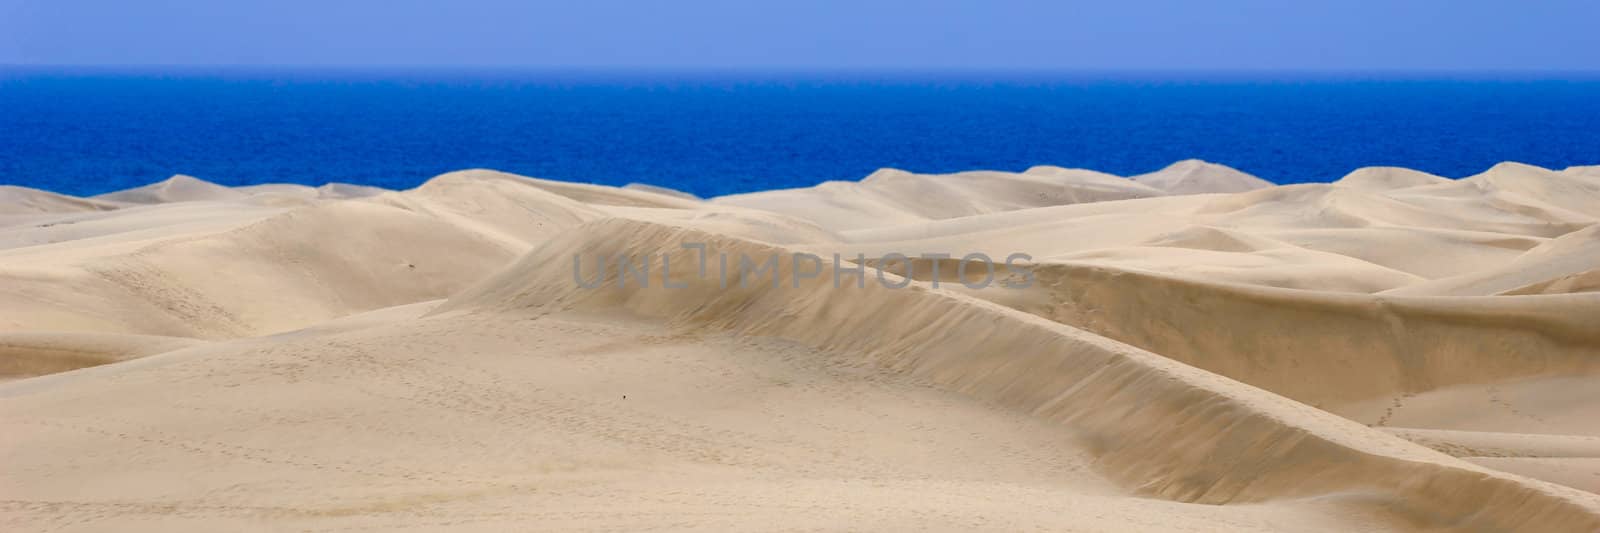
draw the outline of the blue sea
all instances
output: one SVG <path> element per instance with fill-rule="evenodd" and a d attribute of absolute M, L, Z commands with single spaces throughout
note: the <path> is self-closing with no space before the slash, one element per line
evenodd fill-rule
<path fill-rule="evenodd" d="M 962 72 L 733 72 L 390 69 L 94 68 L 0 67 L 0 182 L 84 195 L 136 186 L 182 173 L 229 185 L 277 182 L 320 184 L 330 180 L 405 189 L 446 171 L 480 166 L 545 178 L 618 185 L 641 181 L 708 196 L 860 178 L 883 166 L 935 173 L 981 168 L 1020 170 L 1040 163 L 1126 174 L 1151 172 L 1179 159 L 1198 158 L 1233 166 L 1278 183 L 1330 181 L 1359 166 L 1400 165 L 1452 177 L 1468 176 L 1506 159 L 1550 167 L 1600 163 L 1600 76 L 1567 76 L 1563 79 L 1488 75 Z"/>

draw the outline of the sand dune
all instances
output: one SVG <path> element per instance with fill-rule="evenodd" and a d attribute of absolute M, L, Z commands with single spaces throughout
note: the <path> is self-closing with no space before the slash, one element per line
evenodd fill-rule
<path fill-rule="evenodd" d="M 0 228 L 0 247 L 9 257 L 22 255 L 57 258 L 69 249 L 82 253 L 106 253 L 110 249 L 126 249 L 146 241 L 207 233 L 240 226 L 283 211 L 277 208 L 222 202 L 184 202 L 171 204 L 123 207 L 114 210 L 65 213 L 33 218 L 29 223 Z"/>
<path fill-rule="evenodd" d="M 1543 294 L 1587 292 L 1597 290 L 1595 271 L 1600 270 L 1600 223 L 1586 229 L 1572 232 L 1541 244 L 1499 265 L 1430 282 L 1397 289 L 1391 292 L 1398 294 L 1427 294 L 1463 296 L 1505 294 Z"/>
<path fill-rule="evenodd" d="M 720 197 L 711 200 L 717 203 L 768 210 L 810 220 L 829 230 L 857 229 L 897 224 L 904 224 L 1050 206 L 1157 196 L 1165 194 L 1160 190 L 1111 175 L 1091 171 L 1053 167 L 1034 167 L 1023 173 L 979 171 L 937 175 L 917 174 L 895 169 L 881 169 L 859 182 L 829 182 L 812 188 L 761 192 Z"/>
<path fill-rule="evenodd" d="M 1600 327 L 1600 184 L 1590 166 L 1555 171 L 1507 162 L 1460 181 L 1390 166 L 1359 169 L 1335 183 L 1274 186 L 1229 167 L 1191 160 L 1134 178 L 1052 166 L 932 175 L 885 169 L 858 181 L 704 199 L 647 184 L 616 188 L 469 169 L 439 176 L 410 191 L 272 184 L 230 188 L 184 176 L 87 200 L 24 188 L 0 188 L 0 425 L 0 521 L 19 531 L 806 529 L 1156 531 L 1600 531 Z M 740 284 L 739 257 L 772 266 Z M 1002 263 L 989 284 L 974 251 Z M 719 258 L 731 259 L 734 278 L 723 280 Z M 814 270 L 795 254 L 816 254 Z"/>
<path fill-rule="evenodd" d="M 0 333 L 0 381 L 23 377 L 30 377 L 107 364 L 172 351 L 203 343 L 194 339 L 137 335 L 71 332 L 20 332 L 15 333 Z"/>
<path fill-rule="evenodd" d="M 1457 477 L 1462 464 L 1423 454 L 1403 444 L 1374 437 L 1377 433 L 1295 402 L 1078 330 L 949 293 L 915 288 L 896 291 L 868 284 L 863 289 L 830 287 L 832 271 L 823 271 L 798 289 L 791 285 L 794 269 L 779 261 L 778 283 L 722 288 L 717 281 L 681 273 L 686 289 L 582 290 L 557 282 L 571 274 L 559 261 L 574 254 L 620 250 L 693 264 L 695 254 L 677 246 L 683 242 L 706 243 L 713 252 L 756 256 L 784 252 L 715 235 L 603 220 L 584 227 L 585 232 L 542 246 L 504 271 L 447 302 L 437 313 L 518 312 L 535 316 L 557 310 L 622 308 L 646 317 L 659 317 L 688 330 L 730 330 L 746 335 L 792 339 L 815 348 L 859 355 L 869 361 L 993 403 L 1062 422 L 1080 433 L 1104 468 L 1153 494 L 1185 501 L 1221 502 L 1315 495 L 1353 490 L 1396 491 L 1398 499 L 1441 506 L 1407 512 L 1458 514 L 1495 494 L 1468 496 L 1448 490 L 1435 494 L 1398 494 L 1427 480 L 1387 486 L 1379 472 L 1406 464 L 1407 476 Z M 1272 464 L 1248 451 L 1173 428 L 1186 426 L 1232 427 L 1234 431 L 1262 431 L 1260 436 L 1231 435 L 1232 443 L 1254 442 L 1274 450 Z M 1574 520 L 1592 520 L 1600 499 L 1551 488 L 1510 489 L 1522 481 L 1511 481 L 1504 490 L 1529 490 L 1575 504 Z M 1307 477 L 1307 464 L 1353 461 L 1374 460 L 1373 469 L 1349 480 L 1329 472 Z M 1301 444 L 1276 449 L 1275 431 L 1301 435 Z M 1510 526 L 1485 511 L 1476 517 L 1491 527 Z M 1243 465 L 1228 465 L 1228 460 L 1249 461 L 1249 480 L 1237 478 Z M 1562 514 L 1552 508 L 1544 517 Z"/>
<path fill-rule="evenodd" d="M 1223 165 L 1192 159 L 1175 163 L 1158 171 L 1131 177 L 1132 181 L 1172 194 L 1223 193 L 1232 193 L 1272 187 L 1272 183 Z"/>
<path fill-rule="evenodd" d="M 21 220 L 20 215 L 32 215 L 89 211 L 102 211 L 120 207 L 118 203 L 79 198 L 30 188 L 5 185 L 0 185 L 0 225 L 9 220 Z"/>
<path fill-rule="evenodd" d="M 115 248 L 103 254 L 70 255 L 59 260 L 15 253 L 0 265 L 0 277 L 6 278 L 0 324 L 10 331 L 78 331 L 216 338 L 260 335 L 309 325 L 356 311 L 441 297 L 513 256 L 516 252 L 469 231 L 424 215 L 375 203 L 349 202 L 288 211 L 220 231 L 151 239 L 132 249 Z"/>
<path fill-rule="evenodd" d="M 288 208 L 257 207 L 249 195 L 204 195 L 208 198 L 227 197 L 234 201 L 170 201 L 157 205 L 113 211 L 73 225 L 43 228 L 51 238 L 48 246 L 15 247 L 0 256 L 0 278 L 6 279 L 0 304 L 0 322 L 7 331 L 81 331 L 219 339 L 259 335 L 303 327 L 356 312 L 443 297 L 488 273 L 528 248 L 533 240 L 600 213 L 536 187 L 483 177 L 444 176 L 412 191 Z M 211 189 L 186 180 L 170 181 L 143 190 Z M 469 187 L 452 186 L 459 179 L 471 182 Z M 453 194 L 434 194 L 442 189 L 463 191 Z"/>
<path fill-rule="evenodd" d="M 1450 182 L 1447 178 L 1419 171 L 1396 167 L 1367 167 L 1356 170 L 1336 181 L 1334 185 L 1377 191 L 1384 191 L 1412 187 L 1441 184 Z"/>
<path fill-rule="evenodd" d="M 135 188 L 94 196 L 94 200 L 126 204 L 160 204 L 201 201 L 234 202 L 247 202 L 268 205 L 294 206 L 305 205 L 316 200 L 343 199 L 375 196 L 387 191 L 380 188 L 340 183 L 330 183 L 317 187 L 295 184 L 263 184 L 231 188 L 186 175 L 176 175 L 166 180 Z"/>
<path fill-rule="evenodd" d="M 348 199 L 333 198 L 298 207 L 267 207 L 251 200 L 262 191 L 228 201 L 178 201 L 75 216 L 47 226 L 0 230 L 0 278 L 0 326 L 6 331 L 75 331 L 217 339 L 261 335 L 305 327 L 352 313 L 444 297 L 490 273 L 534 245 L 584 221 L 611 216 L 647 217 L 766 240 L 800 237 L 826 238 L 827 232 L 780 215 L 691 203 L 654 194 L 578 184 L 562 184 L 487 171 L 465 171 L 439 176 L 414 190 Z"/>
<path fill-rule="evenodd" d="M 208 200 L 217 201 L 240 200 L 249 197 L 249 193 L 208 182 L 191 176 L 176 175 L 166 180 L 137 188 L 98 195 L 95 199 L 117 202 L 147 204 Z"/>
<path fill-rule="evenodd" d="M 388 191 L 380 188 L 342 183 L 329 183 L 316 187 L 294 184 L 267 184 L 239 187 L 232 189 L 246 194 L 251 202 L 267 205 L 286 206 L 299 206 L 306 205 L 322 200 L 360 198 L 376 196 Z"/>
<path fill-rule="evenodd" d="M 630 183 L 622 188 L 655 193 L 690 200 L 700 200 L 700 198 L 692 194 L 664 187 L 640 183 Z"/>
<path fill-rule="evenodd" d="M 1407 298 L 1273 288 L 1212 282 L 1096 266 L 1061 264 L 1036 267 L 1037 291 L 983 291 L 979 294 L 1028 312 L 1084 328 L 1330 410 L 1342 402 L 1415 393 L 1460 383 L 1480 383 L 1548 374 L 1590 375 L 1600 368 L 1600 332 L 1589 326 L 1600 300 L 1588 295 L 1486 298 Z"/>
<path fill-rule="evenodd" d="M 1529 165 L 1508 162 L 1499 164 L 1483 173 L 1463 179 L 1461 183 L 1469 184 L 1491 194 L 1520 197 L 1591 217 L 1600 217 L 1600 183 L 1584 177 L 1565 174 Z"/>

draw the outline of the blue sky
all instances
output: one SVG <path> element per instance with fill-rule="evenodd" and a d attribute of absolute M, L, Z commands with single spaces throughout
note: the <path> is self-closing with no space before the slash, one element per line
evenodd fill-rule
<path fill-rule="evenodd" d="M 1589 0 L 1528 1 L 1442 0 L 1123 0 L 1119 1 L 763 0 L 564 0 L 0 0 L 0 64 L 145 65 L 382 65 L 709 68 L 909 68 L 1356 70 L 1600 70 L 1600 2 Z"/>

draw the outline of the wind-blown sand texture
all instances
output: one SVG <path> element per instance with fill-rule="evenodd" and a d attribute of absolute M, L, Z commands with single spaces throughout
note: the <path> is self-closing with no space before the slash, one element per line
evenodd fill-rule
<path fill-rule="evenodd" d="M 1364 168 L 1335 183 L 1276 186 L 1225 166 L 1187 160 L 1134 178 L 1060 167 L 924 175 L 885 168 L 860 181 L 705 199 L 648 184 L 619 188 L 541 180 L 479 169 L 445 174 L 407 192 L 346 185 L 225 187 L 186 176 L 89 199 L 0 187 L 0 529 L 8 531 L 776 530 L 1323 531 L 1600 531 L 1600 171 L 1584 166 L 1555 171 L 1510 162 L 1457 181 L 1401 168 Z M 724 283 L 692 268 L 703 257 L 784 257 L 756 283 Z M 651 276 L 671 275 L 644 288 L 614 270 L 586 289 L 574 258 L 648 257 Z M 1020 259 L 991 285 L 970 289 L 955 272 L 970 252 Z M 864 276 L 789 262 L 797 254 L 865 259 Z"/>

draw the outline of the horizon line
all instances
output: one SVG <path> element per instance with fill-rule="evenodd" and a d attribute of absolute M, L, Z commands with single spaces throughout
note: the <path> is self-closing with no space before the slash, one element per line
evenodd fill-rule
<path fill-rule="evenodd" d="M 279 63 L 25 63 L 0 62 L 0 68 L 221 68 L 389 70 L 393 69 L 485 70 L 626 71 L 718 71 L 783 72 L 881 71 L 892 72 L 1039 72 L 1043 73 L 1112 72 L 1275 73 L 1439 73 L 1600 74 L 1600 68 L 1577 68 L 1559 69 L 1524 67 L 1455 68 L 1451 67 L 1376 67 L 1354 68 L 1290 67 L 1206 67 L 1184 66 L 1142 67 L 961 65 L 945 66 L 913 65 L 704 65 L 556 64 L 474 64 L 382 63 L 352 64 Z"/>
<path fill-rule="evenodd" d="M 80 64 L 0 63 L 0 73 L 113 74 L 242 74 L 303 73 L 377 75 L 410 74 L 553 74 L 582 77 L 646 77 L 672 75 L 769 78 L 820 76 L 855 77 L 901 77 L 950 78 L 989 76 L 993 82 L 1038 81 L 1049 79 L 1121 78 L 1127 81 L 1207 81 L 1246 80 L 1277 81 L 1330 80 L 1407 81 L 1513 81 L 1568 82 L 1600 81 L 1600 69 L 1461 69 L 1439 68 L 1415 69 L 1387 68 L 1355 69 L 1309 68 L 1214 68 L 1192 67 L 1148 68 L 957 66 L 853 66 L 571 65 L 277 64 Z"/>

